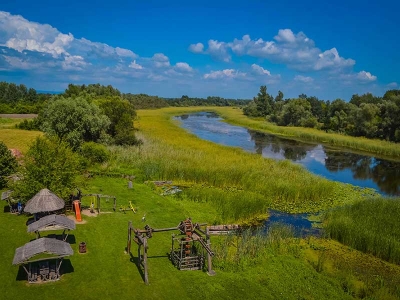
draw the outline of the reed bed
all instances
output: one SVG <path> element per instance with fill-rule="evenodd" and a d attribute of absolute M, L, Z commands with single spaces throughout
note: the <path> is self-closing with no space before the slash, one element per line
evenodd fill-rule
<path fill-rule="evenodd" d="M 355 204 L 338 208 L 326 213 L 324 225 L 324 228 L 328 236 L 356 249 L 373 255 L 390 262 L 400 264 L 400 199 L 391 199 L 381 198 L 363 201 Z"/>
<path fill-rule="evenodd" d="M 143 140 L 143 145 L 138 148 L 132 148 L 111 147 L 112 157 L 112 164 L 107 166 L 112 170 L 116 168 L 132 168 L 140 170 L 143 180 L 173 180 L 176 185 L 181 184 L 188 187 L 183 190 L 193 201 L 202 202 L 212 202 L 218 209 L 224 221 L 242 219 L 265 213 L 267 208 L 295 213 L 300 212 L 317 212 L 338 205 L 358 200 L 363 197 L 363 191 L 348 185 L 330 181 L 311 174 L 303 168 L 288 161 L 279 162 L 246 152 L 240 149 L 221 146 L 207 141 L 201 140 L 178 126 L 177 122 L 171 121 L 172 115 L 186 112 L 189 109 L 168 109 L 139 111 L 139 120 L 136 125 L 139 129 L 138 137 Z"/>
<path fill-rule="evenodd" d="M 220 237 L 218 241 L 213 245 L 215 250 L 216 256 L 214 262 L 214 266 L 221 269 L 237 271 L 239 269 L 243 269 L 252 264 L 256 263 L 261 259 L 268 255 L 289 254 L 298 254 L 299 250 L 299 245 L 297 240 L 293 238 L 294 236 L 294 229 L 290 226 L 279 223 L 274 223 L 266 230 L 262 228 L 255 230 L 247 229 L 239 233 L 232 233 Z"/>

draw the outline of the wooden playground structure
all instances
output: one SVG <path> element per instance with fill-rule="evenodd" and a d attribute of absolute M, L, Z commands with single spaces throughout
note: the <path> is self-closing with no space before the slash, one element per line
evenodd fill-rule
<path fill-rule="evenodd" d="M 212 257 L 214 253 L 211 249 L 210 236 L 209 231 L 205 224 L 193 223 L 189 217 L 187 220 L 182 221 L 175 227 L 156 229 L 147 225 L 142 229 L 134 229 L 131 220 L 128 224 L 128 232 L 127 253 L 131 254 L 132 231 L 134 235 L 133 241 L 138 245 L 138 256 L 137 265 L 139 269 L 143 271 L 145 284 L 149 284 L 148 275 L 148 269 L 147 256 L 148 246 L 147 239 L 152 237 L 154 232 L 177 231 L 180 233 L 172 235 L 172 245 L 169 257 L 173 264 L 180 270 L 202 270 L 205 265 L 205 254 L 207 254 L 207 273 L 212 276 L 216 274 L 212 269 Z"/>

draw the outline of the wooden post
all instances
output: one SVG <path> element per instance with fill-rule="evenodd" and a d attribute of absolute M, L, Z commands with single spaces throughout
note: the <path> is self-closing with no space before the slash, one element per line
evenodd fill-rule
<path fill-rule="evenodd" d="M 112 198 L 114 199 L 114 203 L 113 210 L 116 211 L 116 197 Z"/>
<path fill-rule="evenodd" d="M 216 271 L 212 270 L 212 256 L 207 251 L 207 260 L 208 270 L 207 272 L 209 276 L 213 276 L 217 274 L 214 272 Z M 211 246 L 209 230 L 207 227 L 206 232 L 206 237 L 207 245 L 211 250 Z"/>
<path fill-rule="evenodd" d="M 145 284 L 147 285 L 149 284 L 148 277 L 148 273 L 147 256 L 147 247 L 148 249 L 147 243 L 147 239 L 148 238 L 144 237 L 144 243 L 143 247 L 144 249 L 143 260 L 144 272 L 144 276 Z"/>
<path fill-rule="evenodd" d="M 98 212 L 100 215 L 100 197 L 101 196 L 97 195 L 97 206 Z"/>
<path fill-rule="evenodd" d="M 129 221 L 128 224 L 128 238 L 127 249 L 127 253 L 129 254 L 131 250 L 131 237 L 132 225 L 132 221 Z"/>

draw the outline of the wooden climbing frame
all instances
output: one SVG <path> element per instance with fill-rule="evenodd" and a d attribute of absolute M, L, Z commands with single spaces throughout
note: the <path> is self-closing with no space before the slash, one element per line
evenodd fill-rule
<path fill-rule="evenodd" d="M 172 235 L 172 245 L 170 254 L 170 258 L 173 264 L 180 270 L 202 270 L 205 264 L 205 253 L 207 253 L 207 259 L 208 275 L 215 275 L 215 273 L 212 269 L 212 257 L 214 253 L 211 249 L 210 236 L 207 228 L 201 228 L 206 226 L 206 224 L 193 224 L 190 218 L 185 220 L 180 222 L 177 227 L 155 229 L 147 225 L 142 229 L 134 229 L 131 220 L 128 224 L 128 232 L 127 253 L 131 253 L 132 231 L 134 235 L 133 241 L 138 245 L 138 268 L 143 271 L 145 284 L 149 284 L 148 277 L 147 253 L 148 249 L 147 239 L 152 237 L 155 232 L 173 231 L 178 229 L 179 233 Z"/>

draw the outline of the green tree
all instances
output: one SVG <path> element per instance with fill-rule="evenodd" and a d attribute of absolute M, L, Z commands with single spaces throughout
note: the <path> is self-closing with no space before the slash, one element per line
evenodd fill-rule
<path fill-rule="evenodd" d="M 110 135 L 114 138 L 114 142 L 118 145 L 134 145 L 139 142 L 136 138 L 134 132 L 133 120 L 136 115 L 134 108 L 129 101 L 122 99 L 119 97 L 112 97 L 108 98 L 99 100 L 99 104 L 104 114 L 108 117 L 111 122 L 107 132 Z"/>
<path fill-rule="evenodd" d="M 0 189 L 4 188 L 6 186 L 7 182 L 7 177 L 15 172 L 17 168 L 17 162 L 15 158 L 11 153 L 5 144 L 1 141 L 0 142 Z"/>
<path fill-rule="evenodd" d="M 300 99 L 292 99 L 285 104 L 282 108 L 282 112 L 278 117 L 278 124 L 285 126 L 297 126 L 314 127 L 316 124 L 316 119 L 312 116 L 311 109 L 311 104 L 305 99 L 298 98 Z"/>
<path fill-rule="evenodd" d="M 259 94 L 258 92 L 257 97 L 254 98 L 254 102 L 256 103 L 258 112 L 259 112 L 260 116 L 267 116 L 273 113 L 274 107 L 274 98 L 270 95 L 267 92 L 267 87 L 265 86 L 261 86 L 260 89 Z"/>
<path fill-rule="evenodd" d="M 81 144 L 86 141 L 97 141 L 101 139 L 110 125 L 110 121 L 107 116 L 103 115 L 98 107 L 94 103 L 89 103 L 84 97 L 68 98 L 59 97 L 57 100 L 51 101 L 44 110 L 42 116 L 42 130 L 49 136 L 56 136 L 59 140 L 67 142 L 74 150 L 78 149 Z"/>
<path fill-rule="evenodd" d="M 69 147 L 67 143 L 63 142 L 60 143 L 52 139 L 48 139 L 43 137 L 38 137 L 30 147 L 23 160 L 22 179 L 14 183 L 12 187 L 16 198 L 21 199 L 24 203 L 28 200 L 40 190 L 44 188 L 49 189 L 64 199 L 67 199 L 71 191 L 75 186 L 75 180 L 79 167 L 79 163 L 77 155 Z"/>

